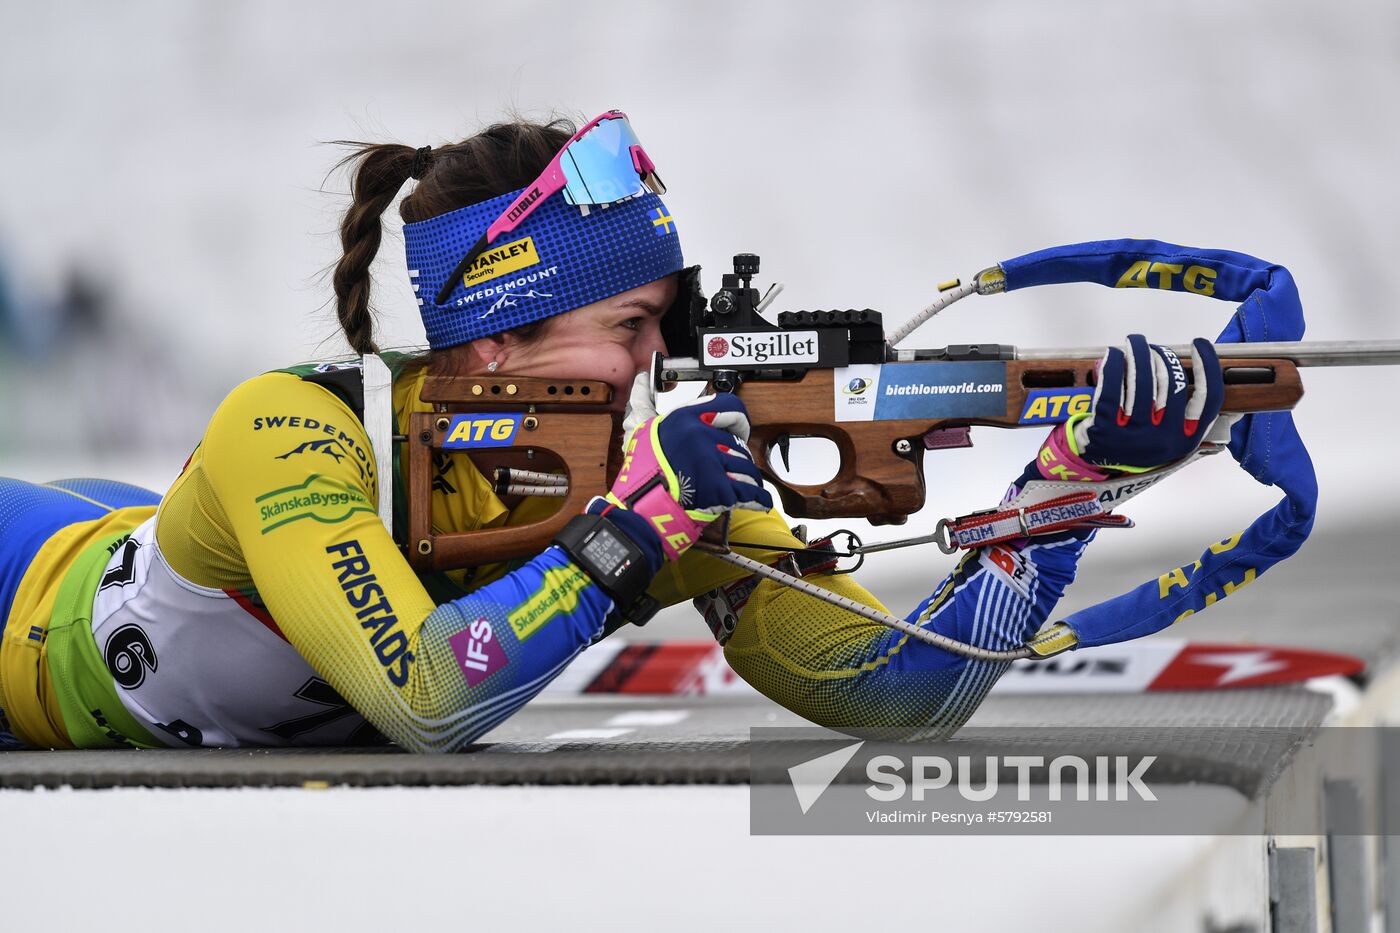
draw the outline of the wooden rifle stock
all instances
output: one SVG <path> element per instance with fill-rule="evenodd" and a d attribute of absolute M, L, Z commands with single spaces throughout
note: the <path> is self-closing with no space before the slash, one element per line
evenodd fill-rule
<path fill-rule="evenodd" d="M 811 369 L 798 381 L 746 380 L 737 392 L 750 413 L 750 449 L 765 478 L 775 486 L 789 517 L 821 519 L 861 517 L 875 524 L 900 524 L 924 506 L 926 491 L 922 465 L 927 432 L 961 426 L 1022 427 L 1021 418 L 1030 390 L 1093 386 L 1097 359 L 1012 360 L 1006 362 L 1006 410 L 1001 417 L 836 422 L 833 417 L 834 374 L 832 369 Z M 1304 394 L 1297 366 L 1288 359 L 1221 359 L 1226 386 L 1223 408 L 1227 413 L 1291 410 Z M 822 437 L 834 443 L 840 455 L 840 469 L 829 482 L 819 485 L 793 484 L 781 478 L 770 464 L 769 451 L 783 437 Z M 1190 373 L 1189 356 L 1181 360 Z"/>
<path fill-rule="evenodd" d="M 506 376 L 427 377 L 421 399 L 434 404 L 435 411 L 411 414 L 407 439 L 408 511 L 407 557 L 416 571 L 433 571 L 462 568 L 539 555 L 572 517 L 581 513 L 591 497 L 606 491 L 617 464 L 609 462 L 618 445 L 614 443 L 618 420 L 611 410 L 612 387 L 605 382 Z M 454 414 L 520 414 L 521 422 L 512 446 L 482 447 L 464 450 L 484 477 L 491 477 L 497 465 L 560 472 L 568 475 L 568 492 L 551 515 L 533 523 L 444 534 L 433 530 L 432 511 L 435 454 L 444 449 Z"/>

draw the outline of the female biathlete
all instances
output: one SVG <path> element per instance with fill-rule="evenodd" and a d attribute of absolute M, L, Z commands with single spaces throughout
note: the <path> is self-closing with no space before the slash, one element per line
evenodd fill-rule
<path fill-rule="evenodd" d="M 403 515 L 407 487 L 400 463 L 377 460 L 363 424 L 354 362 L 301 367 L 255 376 L 232 391 L 214 413 L 201 441 L 165 497 L 115 482 L 75 480 L 38 484 L 0 479 L 0 724 L 10 745 L 52 748 L 337 745 L 388 740 L 415 751 L 459 751 L 524 705 L 586 647 L 623 623 L 624 610 L 645 593 L 663 605 L 701 597 L 734 670 L 765 695 L 815 723 L 841 729 L 889 726 L 940 734 L 961 726 L 1006 667 L 951 654 L 782 585 L 754 579 L 690 546 L 709 522 L 729 512 L 733 540 L 773 546 L 745 553 L 775 565 L 800 544 L 777 513 L 745 446 L 745 408 L 733 395 L 713 395 L 632 427 L 623 471 L 553 543 L 532 559 L 418 576 L 376 512 L 380 484 L 390 484 Z M 431 351 L 417 358 L 388 356 L 398 434 L 412 413 L 433 410 L 420 396 L 427 375 L 503 374 L 610 382 L 618 420 L 654 352 L 665 352 L 662 321 L 696 289 L 654 166 L 623 115 L 613 110 L 585 124 L 507 122 L 438 150 L 371 144 L 353 154 L 353 202 L 340 226 L 344 253 L 333 273 L 340 322 L 355 354 L 373 353 L 370 267 L 382 241 L 381 216 L 410 177 L 418 182 L 401 203 L 407 258 Z M 1012 489 L 1032 479 L 1096 479 L 1173 464 L 1194 451 L 1220 407 L 1221 379 L 1210 344 L 1200 340 L 1191 385 L 1174 355 L 1133 336 L 1127 352 L 1109 351 L 1093 412 L 1058 427 Z M 1038 630 L 1068 584 L 1093 531 L 1082 529 L 1012 542 L 1015 574 L 973 549 L 907 618 L 918 625 L 984 648 L 1013 649 Z M 443 455 L 430 493 L 434 531 L 461 532 L 535 521 L 553 502 L 539 497 L 498 497 L 466 455 Z M 807 560 L 810 581 L 875 608 L 881 604 L 852 578 Z"/>

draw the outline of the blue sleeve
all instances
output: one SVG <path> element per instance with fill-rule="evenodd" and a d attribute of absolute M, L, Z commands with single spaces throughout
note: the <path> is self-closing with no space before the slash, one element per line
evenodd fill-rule
<path fill-rule="evenodd" d="M 560 673 L 575 656 L 599 636 L 614 601 L 556 545 L 503 578 L 437 608 L 426 618 L 420 631 L 418 670 L 434 682 L 432 712 L 418 717 L 409 746 L 421 751 L 453 751 L 461 749 L 517 711 Z"/>
<path fill-rule="evenodd" d="M 918 737 L 947 736 L 963 725 L 1010 664 L 972 660 L 883 627 L 862 625 L 828 660 L 827 672 L 810 674 L 801 706 L 819 724 L 842 730 L 892 729 Z M 967 552 L 962 561 L 905 620 L 968 644 L 998 650 L 1018 648 L 1040 629 L 1074 577 L 1078 559 L 1093 536 L 1093 531 L 1079 531 L 1021 542 L 1019 546 L 998 545 Z"/>
<path fill-rule="evenodd" d="M 974 551 L 907 619 L 912 622 L 965 643 L 995 650 L 1011 650 L 1022 646 L 1042 627 L 1075 576 L 1078 559 L 1094 536 L 1093 530 L 1031 540 L 1020 547 L 994 546 Z M 940 671 L 949 679 L 946 697 L 927 719 L 926 735 L 946 735 L 956 730 L 969 718 L 1011 663 L 973 660 L 918 642 L 906 647 L 904 663 L 893 666 Z"/>

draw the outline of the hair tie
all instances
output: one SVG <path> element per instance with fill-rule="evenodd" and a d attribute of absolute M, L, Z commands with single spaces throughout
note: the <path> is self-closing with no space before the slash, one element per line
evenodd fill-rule
<path fill-rule="evenodd" d="M 415 150 L 410 172 L 410 177 L 415 180 L 421 179 L 433 163 L 431 152 L 432 146 L 425 146 Z"/>

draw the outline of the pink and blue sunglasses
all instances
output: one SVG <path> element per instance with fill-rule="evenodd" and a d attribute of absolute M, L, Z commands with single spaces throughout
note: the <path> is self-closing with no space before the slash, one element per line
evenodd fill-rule
<path fill-rule="evenodd" d="M 447 279 L 436 298 L 436 304 L 443 304 L 464 275 L 494 241 L 517 228 L 543 201 L 562 190 L 569 204 L 586 206 L 610 204 L 649 190 L 659 195 L 666 191 L 653 163 L 641 145 L 624 112 L 612 109 L 594 118 L 578 130 L 559 151 L 536 180 L 522 189 L 520 194 L 489 227 Z"/>

